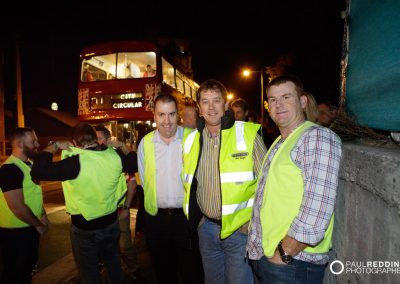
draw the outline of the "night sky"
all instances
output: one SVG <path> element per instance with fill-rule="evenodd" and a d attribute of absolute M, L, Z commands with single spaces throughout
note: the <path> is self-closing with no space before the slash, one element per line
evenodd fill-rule
<path fill-rule="evenodd" d="M 286 72 L 298 75 L 303 81 L 306 89 L 312 92 L 318 101 L 327 100 L 338 105 L 340 91 L 339 87 L 340 63 L 343 35 L 343 23 L 340 12 L 345 9 L 345 1 L 318 1 L 314 0 L 294 1 L 283 0 L 277 1 L 252 1 L 237 2 L 198 1 L 146 1 L 138 6 L 137 1 L 111 3 L 58 1 L 57 5 L 21 6 L 1 11 L 1 42 L 5 55 L 5 70 L 6 108 L 14 111 L 15 95 L 14 38 L 20 41 L 24 108 L 39 106 L 49 108 L 52 101 L 58 102 L 60 110 L 76 114 L 76 106 L 79 53 L 85 46 L 106 41 L 121 40 L 150 40 L 158 38 L 182 38 L 190 41 L 194 79 L 198 84 L 210 77 L 222 81 L 230 92 L 247 100 L 257 112 L 260 108 L 260 79 L 259 74 L 246 79 L 241 76 L 242 67 L 249 67 L 259 71 L 268 66 L 284 68 Z"/>

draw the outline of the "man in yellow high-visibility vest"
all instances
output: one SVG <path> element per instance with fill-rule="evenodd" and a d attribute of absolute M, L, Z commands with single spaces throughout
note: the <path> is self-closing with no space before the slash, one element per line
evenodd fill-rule
<path fill-rule="evenodd" d="M 66 206 L 66 211 L 71 215 L 71 242 L 74 258 L 83 283 L 100 283 L 99 260 L 103 259 L 107 272 L 108 280 L 113 283 L 123 283 L 123 276 L 121 268 L 119 245 L 120 229 L 118 221 L 118 206 L 127 190 L 125 177 L 122 173 L 135 171 L 137 167 L 136 161 L 129 153 L 125 156 L 120 157 L 113 148 L 98 144 L 96 132 L 92 125 L 81 123 L 74 127 L 72 135 L 73 144 L 69 141 L 57 141 L 47 146 L 37 157 L 31 171 L 32 178 L 43 180 L 61 180 Z M 62 149 L 61 161 L 52 162 L 52 156 L 58 149 Z"/>
<path fill-rule="evenodd" d="M 324 275 L 325 266 L 329 259 L 328 254 L 331 244 L 333 224 L 333 215 L 336 197 L 341 157 L 341 142 L 339 137 L 331 130 L 306 120 L 304 113 L 308 106 L 308 101 L 303 89 L 303 85 L 300 79 L 292 75 L 282 75 L 272 80 L 267 87 L 267 95 L 270 115 L 279 128 L 281 134 L 271 146 L 264 161 L 257 187 L 251 222 L 247 247 L 247 252 L 256 276 L 261 283 L 322 283 Z"/>
<path fill-rule="evenodd" d="M 183 144 L 183 174 L 185 190 L 184 209 L 191 225 L 198 230 L 200 250 L 203 262 L 206 283 L 252 283 L 253 279 L 250 265 L 245 260 L 245 251 L 247 239 L 247 225 L 250 220 L 258 171 L 261 167 L 263 158 L 266 152 L 264 142 L 259 134 L 260 124 L 236 121 L 230 112 L 225 113 L 225 108 L 227 92 L 223 84 L 217 80 L 209 79 L 201 84 L 197 94 L 197 100 L 201 114 L 197 129 L 185 129 Z"/>
<path fill-rule="evenodd" d="M 196 235 L 192 235 L 182 207 L 184 196 L 184 189 L 181 177 L 182 167 L 182 148 L 183 128 L 178 125 L 178 105 L 175 97 L 170 94 L 161 94 L 156 97 L 154 104 L 154 119 L 157 129 L 144 136 L 138 147 L 138 167 L 140 178 L 144 193 L 145 221 L 145 233 L 146 241 L 154 266 L 156 277 L 159 283 L 203 283 L 203 274 Z"/>
<path fill-rule="evenodd" d="M 37 150 L 39 146 L 38 139 L 33 129 L 29 128 L 18 128 L 11 133 L 9 138 L 12 148 L 12 153 L 0 168 L 0 253 L 3 270 L 0 270 L 0 283 L 30 283 L 32 271 L 37 261 L 39 246 L 39 236 L 45 233 L 48 228 L 48 220 L 43 207 L 42 189 L 39 183 L 31 178 L 31 173 L 32 159 L 37 154 Z"/>

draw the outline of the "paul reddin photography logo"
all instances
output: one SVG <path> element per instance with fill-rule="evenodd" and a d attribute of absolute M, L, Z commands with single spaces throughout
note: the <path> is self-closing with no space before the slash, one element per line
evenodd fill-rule
<path fill-rule="evenodd" d="M 330 270 L 332 274 L 339 275 L 343 273 L 356 274 L 400 274 L 400 261 L 380 261 L 376 260 L 366 261 L 347 261 L 343 262 L 339 260 L 334 260 L 329 266 Z"/>

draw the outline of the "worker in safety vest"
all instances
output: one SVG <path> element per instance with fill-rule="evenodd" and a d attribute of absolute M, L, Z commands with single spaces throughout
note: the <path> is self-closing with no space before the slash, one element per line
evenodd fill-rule
<path fill-rule="evenodd" d="M 328 252 L 331 246 L 335 203 L 341 157 L 341 142 L 339 137 L 331 130 L 306 120 L 305 112 L 310 102 L 304 92 L 301 80 L 293 75 L 283 75 L 272 79 L 267 88 L 269 114 L 279 128 L 281 134 L 270 147 L 264 162 L 257 187 L 247 247 L 248 256 L 256 276 L 261 283 L 322 283 L 326 264 L 329 259 Z"/>
<path fill-rule="evenodd" d="M 42 190 L 40 184 L 31 177 L 32 158 L 37 154 L 37 150 L 39 146 L 38 139 L 33 129 L 20 127 L 13 131 L 9 138 L 12 148 L 12 153 L 0 168 L 0 252 L 1 258 L 0 262 L 3 266 L 0 276 L 0 283 L 30 283 L 32 271 L 38 259 L 39 240 L 39 236 L 45 233 L 48 228 L 48 220 L 43 205 Z"/>
<path fill-rule="evenodd" d="M 221 82 L 211 79 L 201 84 L 197 94 L 197 100 L 200 110 L 201 117 L 196 130 L 189 129 L 185 130 L 183 145 L 183 177 L 185 189 L 184 209 L 193 229 L 198 225 L 199 243 L 205 274 L 205 283 L 252 283 L 253 279 L 250 265 L 244 261 L 247 238 L 247 225 L 251 216 L 258 170 L 261 168 L 262 160 L 266 152 L 264 142 L 258 133 L 261 125 L 239 121 L 235 122 L 233 115 L 229 112 L 225 113 L 227 91 Z"/>
<path fill-rule="evenodd" d="M 72 143 L 68 141 L 59 141 L 52 143 L 43 150 L 35 161 L 32 171 L 32 177 L 42 180 L 58 180 L 62 181 L 67 213 L 71 215 L 71 240 L 74 257 L 83 283 L 100 283 L 99 261 L 101 257 L 106 267 L 109 281 L 113 283 L 123 283 L 123 277 L 120 260 L 119 243 L 120 229 L 118 219 L 118 207 L 127 190 L 125 176 L 121 173 L 128 172 L 135 172 L 137 168 L 137 161 L 129 155 L 119 156 L 114 148 L 98 144 L 96 132 L 92 126 L 86 123 L 80 123 L 73 130 Z M 58 149 L 62 149 L 61 161 L 52 162 L 52 156 Z"/>
<path fill-rule="evenodd" d="M 158 283 L 203 283 L 203 272 L 199 253 L 197 238 L 192 235 L 182 207 L 184 196 L 184 189 L 181 177 L 182 169 L 182 148 L 183 128 L 178 125 L 178 105 L 175 97 L 169 94 L 160 94 L 155 98 L 154 119 L 157 129 L 145 135 L 139 144 L 138 151 L 138 165 L 141 183 L 144 191 L 145 223 L 146 230 L 145 237 L 153 262 Z"/>

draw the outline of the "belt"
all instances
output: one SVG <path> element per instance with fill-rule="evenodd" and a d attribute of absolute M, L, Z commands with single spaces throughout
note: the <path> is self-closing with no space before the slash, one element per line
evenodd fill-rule
<path fill-rule="evenodd" d="M 158 214 L 173 215 L 183 214 L 183 209 L 181 208 L 158 208 Z"/>
<path fill-rule="evenodd" d="M 222 225 L 222 221 L 217 219 L 210 218 L 204 215 L 206 219 L 220 226 Z"/>

